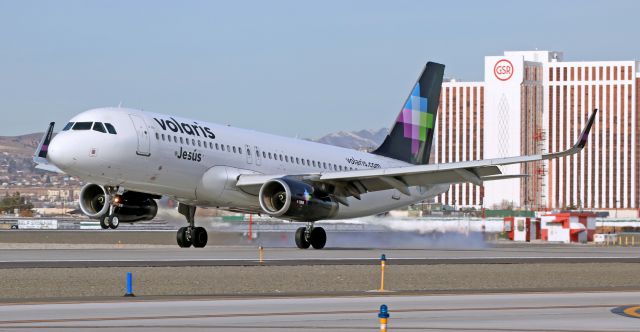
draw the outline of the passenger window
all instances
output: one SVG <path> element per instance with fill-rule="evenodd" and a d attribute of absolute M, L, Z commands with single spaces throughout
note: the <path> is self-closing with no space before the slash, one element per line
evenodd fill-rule
<path fill-rule="evenodd" d="M 178 143 L 178 139 L 177 136 L 173 136 L 173 139 L 175 143 Z M 182 141 L 182 138 L 181 139 Z"/>
<path fill-rule="evenodd" d="M 210 149 L 213 149 L 213 143 L 211 142 L 209 142 L 209 145 Z"/>
<path fill-rule="evenodd" d="M 203 146 L 201 145 L 201 141 L 199 139 L 197 142 L 199 147 Z"/>
<path fill-rule="evenodd" d="M 223 145 L 221 145 L 221 150 L 224 151 L 225 151 L 225 146 Z"/>
<path fill-rule="evenodd" d="M 159 142 L 160 139 L 160 137 L 159 133 L 155 133 L 156 138 Z"/>
<path fill-rule="evenodd" d="M 264 151 L 262 152 L 263 158 L 266 158 L 266 153 Z"/>
<path fill-rule="evenodd" d="M 251 152 L 249 148 L 247 148 L 246 151 L 247 155 L 251 155 Z"/>
<path fill-rule="evenodd" d="M 289 162 L 288 156 L 285 155 L 284 159 L 285 157 L 285 162 Z"/>
<path fill-rule="evenodd" d="M 161 137 L 162 141 L 165 141 L 165 134 L 161 134 Z"/>
<path fill-rule="evenodd" d="M 313 161 L 312 162 L 313 167 L 316 167 L 316 163 L 317 162 Z"/>
<path fill-rule="evenodd" d="M 236 148 L 237 147 L 233 146 L 233 153 L 236 153 Z"/>
<path fill-rule="evenodd" d="M 90 130 L 91 128 L 93 123 L 91 122 L 76 122 L 74 126 L 73 125 L 73 130 Z"/>
<path fill-rule="evenodd" d="M 326 169 L 327 169 L 327 165 L 326 162 L 323 162 L 323 168 Z"/>
<path fill-rule="evenodd" d="M 100 122 L 95 122 L 93 125 L 93 130 L 96 131 L 103 133 L 106 133 L 106 131 L 102 123 Z"/>
<path fill-rule="evenodd" d="M 298 157 L 294 158 L 296 159 L 296 163 L 299 164 L 300 164 L 300 161 Z"/>
<path fill-rule="evenodd" d="M 268 158 L 271 159 L 272 159 L 272 155 L 270 151 L 268 154 Z"/>
<path fill-rule="evenodd" d="M 226 145 L 227 151 L 227 152 L 231 152 L 231 150 L 229 145 Z"/>
<path fill-rule="evenodd" d="M 195 139 L 190 140 L 192 141 L 192 145 L 195 146 L 196 144 Z"/>
<path fill-rule="evenodd" d="M 114 127 L 114 126 L 109 123 L 104 123 L 104 125 L 106 128 L 109 134 L 114 134 L 114 135 L 118 133 L 116 131 Z"/>
<path fill-rule="evenodd" d="M 70 122 L 66 124 L 62 131 L 66 131 L 72 128 L 74 124 L 74 122 Z"/>
<path fill-rule="evenodd" d="M 241 147 L 238 147 L 238 152 L 239 154 L 243 154 L 243 151 Z"/>
<path fill-rule="evenodd" d="M 283 157 L 280 153 L 279 158 L 280 159 L 278 160 L 283 161 Z"/>
<path fill-rule="evenodd" d="M 219 150 L 219 144 L 217 143 L 215 143 L 215 146 L 216 150 Z"/>
<path fill-rule="evenodd" d="M 183 137 L 180 137 L 180 143 L 183 144 L 184 144 Z"/>
<path fill-rule="evenodd" d="M 302 165 L 305 165 L 305 160 L 303 159 L 301 159 L 302 163 Z"/>

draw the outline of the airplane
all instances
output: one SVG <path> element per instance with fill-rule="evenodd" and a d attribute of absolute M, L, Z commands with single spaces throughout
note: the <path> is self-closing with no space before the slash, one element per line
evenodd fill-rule
<path fill-rule="evenodd" d="M 313 225 L 316 221 L 332 219 L 348 219 L 378 214 L 426 200 L 447 191 L 451 184 L 470 183 L 482 186 L 483 182 L 527 176 L 520 174 L 503 174 L 498 166 L 552 159 L 578 153 L 585 145 L 597 111 L 593 112 L 574 146 L 564 151 L 546 154 L 435 164 L 429 164 L 444 70 L 444 65 L 429 61 L 414 85 L 383 143 L 371 153 L 179 117 L 120 107 L 96 108 L 77 114 L 53 137 L 54 122 L 50 124 L 35 152 L 34 159 L 38 168 L 72 175 L 86 182 L 80 192 L 79 205 L 85 215 L 99 220 L 102 228 L 117 228 L 119 223 L 153 219 L 157 212 L 157 199 L 165 196 L 177 201 L 179 213 L 185 216 L 188 225 L 177 230 L 177 244 L 181 247 L 205 247 L 208 241 L 207 229 L 195 225 L 195 207 L 210 207 L 244 213 L 259 214 L 307 224 L 295 231 L 295 245 L 301 249 L 325 247 L 327 236 L 324 228 Z"/>

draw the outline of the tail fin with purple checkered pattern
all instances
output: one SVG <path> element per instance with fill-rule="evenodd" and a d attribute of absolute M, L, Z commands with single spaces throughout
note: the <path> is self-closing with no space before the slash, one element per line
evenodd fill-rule
<path fill-rule="evenodd" d="M 428 163 L 432 144 L 444 70 L 444 65 L 432 62 L 428 62 L 420 77 L 414 86 L 401 111 L 392 127 L 391 131 L 382 144 L 371 153 L 419 165 Z"/>

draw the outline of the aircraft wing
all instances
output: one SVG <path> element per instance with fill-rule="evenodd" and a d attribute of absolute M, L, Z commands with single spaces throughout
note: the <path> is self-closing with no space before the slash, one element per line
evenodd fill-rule
<path fill-rule="evenodd" d="M 289 174 L 273 175 L 244 174 L 239 176 L 236 186 L 251 192 L 257 192 L 262 184 L 272 179 L 287 176 L 307 182 L 325 183 L 334 187 L 333 195 L 339 202 L 346 204 L 346 197 L 352 196 L 359 198 L 361 194 L 368 192 L 392 189 L 396 189 L 405 195 L 410 195 L 409 187 L 439 184 L 472 183 L 478 185 L 482 185 L 484 181 L 500 180 L 511 178 L 519 178 L 527 176 L 522 174 L 508 175 L 502 174 L 499 166 L 546 160 L 567 156 L 577 153 L 584 148 L 597 113 L 597 108 L 593 112 L 575 144 L 569 149 L 555 153 L 480 160 L 449 163 L 400 167 L 381 169 L 372 169 L 336 172 L 303 174 L 293 175 Z"/>

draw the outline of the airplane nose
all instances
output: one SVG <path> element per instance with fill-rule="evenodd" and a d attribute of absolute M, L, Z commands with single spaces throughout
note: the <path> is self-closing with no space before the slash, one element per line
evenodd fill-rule
<path fill-rule="evenodd" d="M 77 159 L 72 155 L 71 150 L 69 145 L 64 142 L 68 140 L 62 135 L 56 135 L 51 141 L 48 147 L 47 158 L 48 160 L 58 167 L 62 169 L 68 168 L 74 164 Z"/>

